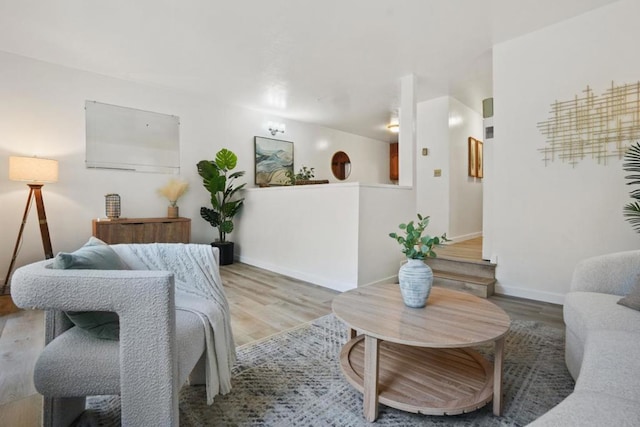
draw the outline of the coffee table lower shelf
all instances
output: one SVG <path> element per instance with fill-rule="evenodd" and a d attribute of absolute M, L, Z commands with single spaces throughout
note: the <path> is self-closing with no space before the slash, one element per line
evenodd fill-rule
<path fill-rule="evenodd" d="M 493 365 L 477 352 L 467 348 L 439 349 L 416 347 L 382 341 L 379 350 L 379 374 L 378 378 L 379 402 L 387 406 L 409 412 L 431 415 L 454 415 L 473 411 L 484 406 L 493 399 Z M 360 335 L 347 343 L 342 349 L 340 358 L 341 368 L 349 383 L 364 394 L 364 336 Z"/>

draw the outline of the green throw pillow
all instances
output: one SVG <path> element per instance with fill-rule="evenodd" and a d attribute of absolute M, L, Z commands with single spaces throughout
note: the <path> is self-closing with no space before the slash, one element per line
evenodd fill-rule
<path fill-rule="evenodd" d="M 72 253 L 59 252 L 53 260 L 53 269 L 84 269 L 107 270 L 121 270 L 128 269 L 127 265 L 123 262 L 114 250 L 108 245 L 99 239 L 92 237 L 84 246 Z"/>
<path fill-rule="evenodd" d="M 618 301 L 618 304 L 637 310 L 640 310 L 640 279 L 635 287 L 631 291 L 629 294 Z"/>
<path fill-rule="evenodd" d="M 65 314 L 77 327 L 83 329 L 96 338 L 108 340 L 119 340 L 119 318 L 117 314 L 113 312 L 99 311 L 92 312 L 88 311 L 78 312 L 70 312 L 65 312 Z"/>
<path fill-rule="evenodd" d="M 102 241 L 96 238 L 92 237 L 84 246 L 72 253 L 58 253 L 54 259 L 52 267 L 55 269 L 85 269 L 108 270 L 121 270 L 128 269 L 128 266 L 122 261 L 114 250 Z M 111 340 L 119 340 L 119 319 L 117 314 L 113 312 L 95 311 L 97 312 L 65 312 L 68 318 L 77 326 L 85 330 L 97 338 Z"/>

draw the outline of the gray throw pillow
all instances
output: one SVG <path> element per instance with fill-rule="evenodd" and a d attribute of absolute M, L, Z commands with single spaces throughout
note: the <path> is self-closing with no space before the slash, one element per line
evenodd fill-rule
<path fill-rule="evenodd" d="M 84 246 L 72 253 L 58 253 L 54 259 L 52 269 L 84 269 L 107 270 L 124 270 L 129 268 L 111 247 L 93 236 Z M 92 312 L 88 311 L 76 312 L 70 311 L 65 313 L 70 320 L 78 327 L 85 330 L 93 336 L 101 339 L 114 340 L 119 340 L 119 319 L 117 314 L 113 312 L 96 311 Z"/>
<path fill-rule="evenodd" d="M 638 282 L 628 295 L 619 300 L 617 303 L 624 306 L 640 311 L 640 279 Z"/>

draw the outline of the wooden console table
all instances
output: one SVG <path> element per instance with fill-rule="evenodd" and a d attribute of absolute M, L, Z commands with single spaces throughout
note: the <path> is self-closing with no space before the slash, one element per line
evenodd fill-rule
<path fill-rule="evenodd" d="M 191 230 L 191 219 L 179 217 L 181 218 L 124 218 L 111 220 L 107 219 L 94 219 L 92 222 L 92 235 L 109 244 L 130 243 L 189 243 Z"/>

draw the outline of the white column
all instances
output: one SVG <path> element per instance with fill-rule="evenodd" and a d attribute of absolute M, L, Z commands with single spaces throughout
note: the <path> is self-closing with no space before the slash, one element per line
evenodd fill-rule
<path fill-rule="evenodd" d="M 484 175 L 482 182 L 483 190 L 483 198 L 482 202 L 483 210 L 483 237 L 482 258 L 497 263 L 497 256 L 494 252 L 493 246 L 494 226 L 494 220 L 495 214 L 493 210 L 494 204 L 494 191 L 495 187 L 494 174 L 494 147 L 496 139 L 494 138 L 490 139 L 484 139 L 483 151 Z"/>
<path fill-rule="evenodd" d="M 415 187 L 415 164 L 416 142 L 416 99 L 415 92 L 416 80 L 415 75 L 412 74 L 401 78 L 400 99 L 399 126 L 399 185 Z"/>

